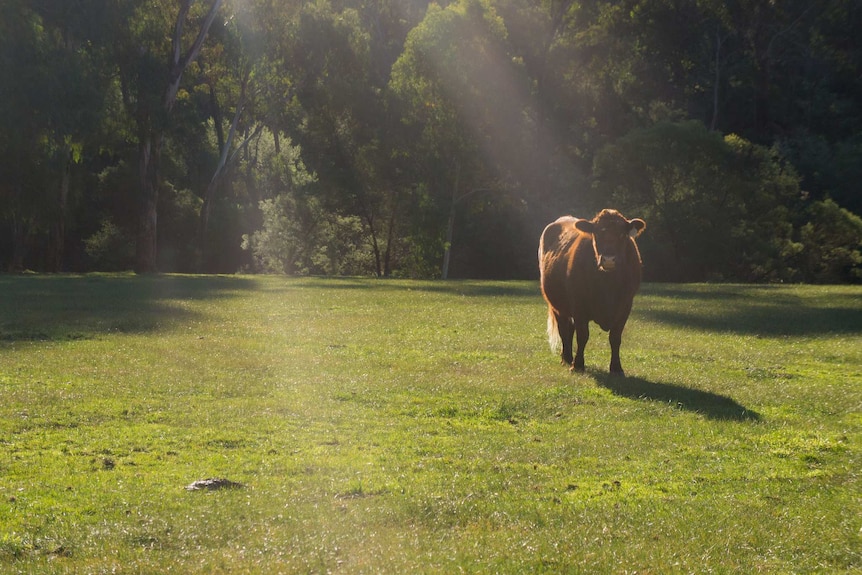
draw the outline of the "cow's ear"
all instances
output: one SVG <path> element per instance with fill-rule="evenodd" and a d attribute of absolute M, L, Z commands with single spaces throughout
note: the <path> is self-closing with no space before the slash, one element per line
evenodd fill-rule
<path fill-rule="evenodd" d="M 642 233 L 646 226 L 646 224 L 644 220 L 637 218 L 628 221 L 629 225 L 629 233 L 630 237 L 634 238 L 638 237 Z"/>
<path fill-rule="evenodd" d="M 578 219 L 575 223 L 575 227 L 580 231 L 586 233 L 592 234 L 594 231 L 594 224 L 590 220 L 582 219 Z"/>

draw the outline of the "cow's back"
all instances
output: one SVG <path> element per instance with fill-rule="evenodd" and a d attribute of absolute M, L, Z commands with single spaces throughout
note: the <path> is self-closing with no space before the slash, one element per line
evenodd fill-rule
<path fill-rule="evenodd" d="M 549 304 L 558 311 L 568 315 L 569 289 L 568 285 L 569 267 L 578 243 L 583 236 L 575 227 L 576 217 L 564 216 L 547 226 L 544 230 L 540 240 L 539 257 L 542 293 Z"/>

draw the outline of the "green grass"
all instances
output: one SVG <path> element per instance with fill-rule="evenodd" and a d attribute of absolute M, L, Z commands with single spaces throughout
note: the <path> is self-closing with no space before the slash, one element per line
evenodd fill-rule
<path fill-rule="evenodd" d="M 0 276 L 0 573 L 596 573 L 842 573 L 862 570 L 862 289 L 856 287 L 644 285 L 623 340 L 622 358 L 628 379 L 608 377 L 608 340 L 597 327 L 587 350 L 587 374 L 571 375 L 549 351 L 545 339 L 545 306 L 534 282 L 433 282 L 225 277 L 95 275 L 89 276 Z M 214 476 L 244 483 L 241 489 L 186 491 L 185 485 Z"/>

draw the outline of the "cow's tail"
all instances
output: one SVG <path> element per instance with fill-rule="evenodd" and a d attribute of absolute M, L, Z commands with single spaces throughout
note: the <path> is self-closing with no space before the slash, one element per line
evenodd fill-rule
<path fill-rule="evenodd" d="M 547 331 L 549 346 L 553 352 L 559 354 L 562 350 L 562 340 L 560 336 L 555 313 L 549 305 L 547 325 Z"/>

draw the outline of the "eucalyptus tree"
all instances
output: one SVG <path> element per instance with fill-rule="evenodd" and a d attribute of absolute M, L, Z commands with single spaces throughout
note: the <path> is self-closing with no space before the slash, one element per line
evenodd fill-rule
<path fill-rule="evenodd" d="M 209 262 L 211 238 L 209 232 L 213 204 L 218 201 L 217 192 L 227 186 L 228 175 L 241 158 L 241 152 L 266 129 L 273 136 L 277 153 L 280 149 L 280 119 L 291 97 L 290 77 L 280 74 L 282 54 L 279 36 L 289 33 L 290 23 L 298 9 L 299 2 L 272 3 L 267 0 L 228 1 L 225 7 L 227 14 L 224 25 L 213 29 L 210 45 L 202 51 L 196 79 L 208 93 L 209 109 L 216 147 L 216 161 L 201 195 L 202 199 L 198 230 L 198 244 L 201 270 L 209 270 L 213 264 Z"/>
<path fill-rule="evenodd" d="M 210 0 L 203 2 L 188 0 L 173 2 L 167 0 L 137 1 L 111 4 L 114 34 L 111 43 L 117 61 L 123 100 L 126 110 L 134 125 L 138 154 L 138 222 L 135 269 L 139 273 L 157 272 L 157 239 L 159 192 L 161 181 L 161 160 L 171 121 L 186 71 L 199 55 L 212 25 L 219 14 L 223 0 Z"/>
<path fill-rule="evenodd" d="M 517 187 L 525 173 L 521 149 L 529 135 L 523 120 L 530 108 L 529 90 L 518 59 L 508 50 L 506 25 L 491 3 L 481 0 L 463 0 L 444 7 L 431 3 L 423 21 L 408 34 L 403 53 L 393 67 L 391 89 L 402 100 L 407 122 L 417 127 L 420 136 L 411 148 L 412 159 L 422 164 L 433 199 L 438 205 L 447 206 L 445 219 L 439 224 L 443 263 L 442 275 L 447 276 L 452 236 L 452 223 L 459 205 L 467 197 L 479 189 L 505 191 Z"/>
<path fill-rule="evenodd" d="M 589 166 L 580 164 L 578 157 L 573 157 L 572 150 L 583 146 L 575 138 L 584 132 L 581 119 L 585 112 L 584 99 L 577 90 L 575 80 L 581 72 L 569 67 L 574 58 L 573 39 L 578 32 L 574 27 L 583 4 L 574 0 L 545 0 L 538 2 L 527 0 L 500 0 L 495 5 L 505 24 L 513 58 L 521 65 L 529 86 L 531 104 L 526 109 L 534 126 L 533 139 L 525 140 L 521 155 L 526 157 L 531 168 L 527 179 L 532 187 L 531 196 L 552 211 L 559 208 L 557 195 L 570 196 L 573 187 Z M 545 222 L 548 214 L 539 217 Z"/>
<path fill-rule="evenodd" d="M 10 224 L 11 234 L 10 268 L 19 269 L 24 265 L 25 249 L 37 233 L 42 241 L 38 256 L 31 261 L 41 268 L 59 272 L 62 266 L 69 209 L 73 166 L 81 162 L 85 143 L 93 143 L 107 82 L 96 40 L 102 23 L 98 2 L 84 1 L 74 6 L 59 1 L 31 2 L 9 0 L 0 5 L 0 67 L 3 79 L 0 84 L 0 211 Z"/>
<path fill-rule="evenodd" d="M 32 179 L 37 170 L 34 164 L 39 135 L 31 115 L 25 112 L 30 104 L 29 97 L 39 93 L 39 76 L 33 65 L 41 59 L 42 45 L 44 41 L 40 19 L 33 11 L 28 9 L 25 2 L 8 2 L 0 5 L 0 68 L 3 80 L 0 84 L 0 203 L 0 214 L 9 228 L 12 249 L 8 256 L 11 269 L 20 269 L 23 264 L 24 244 L 37 213 L 39 203 L 26 188 L 32 185 Z"/>
<path fill-rule="evenodd" d="M 397 229 L 406 207 L 404 196 L 409 193 L 398 143 L 401 136 L 400 113 L 388 93 L 389 70 L 400 52 L 399 48 L 415 15 L 415 3 L 346 1 L 336 5 L 324 0 L 306 4 L 292 31 L 292 42 L 285 61 L 286 71 L 294 85 L 292 115 L 286 130 L 301 148 L 305 165 L 316 175 L 315 193 L 323 209 L 332 214 L 361 217 L 373 256 L 372 272 L 380 276 L 390 276 L 397 240 Z"/>
<path fill-rule="evenodd" d="M 595 174 L 596 205 L 615 205 L 628 212 L 637 213 L 650 223 L 650 240 L 641 246 L 649 275 L 656 279 L 680 281 L 732 280 L 793 280 L 793 271 L 787 266 L 788 260 L 799 248 L 793 241 L 792 215 L 800 199 L 799 179 L 795 171 L 772 150 L 734 135 L 725 136 L 709 130 L 699 121 L 681 122 L 660 122 L 647 128 L 637 129 L 602 149 L 596 157 Z"/>

